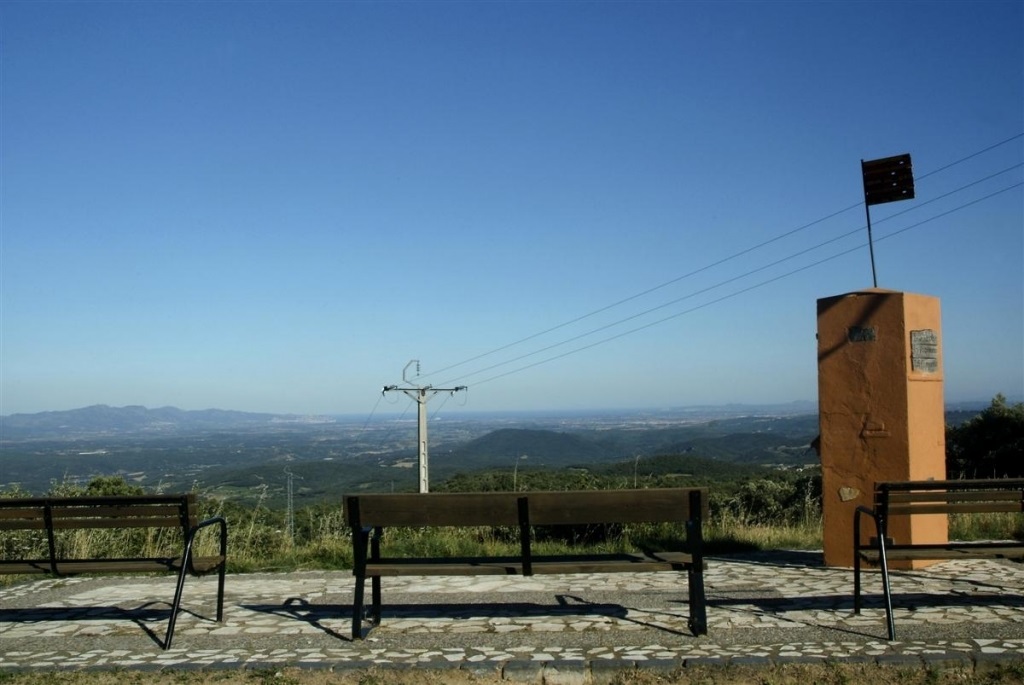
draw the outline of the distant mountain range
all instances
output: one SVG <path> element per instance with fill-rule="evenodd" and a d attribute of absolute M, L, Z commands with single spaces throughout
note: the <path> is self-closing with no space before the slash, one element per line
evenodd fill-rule
<path fill-rule="evenodd" d="M 31 437 L 51 437 L 108 434 L 130 434 L 134 433 L 155 434 L 227 429 L 247 429 L 276 426 L 287 423 L 309 423 L 330 421 L 321 417 L 306 417 L 212 409 L 192 411 L 169 407 L 151 409 L 141 406 L 112 407 L 107 405 L 94 405 L 85 408 L 29 414 L 16 414 L 0 417 L 0 439 L 15 439 Z"/>
<path fill-rule="evenodd" d="M 345 422 L 345 417 L 318 416 L 246 412 L 220 409 L 184 410 L 169 406 L 151 409 L 137 405 L 118 407 L 99 404 L 77 409 L 0 416 L 0 440 L 53 439 L 104 436 L 129 436 L 178 435 L 212 431 L 245 431 L 276 430 Z M 755 414 L 785 416 L 817 413 L 817 406 L 811 402 L 795 402 L 784 405 L 725 405 L 718 407 L 692 407 L 655 411 L 636 411 L 633 415 L 654 422 L 667 416 L 680 417 L 703 421 L 718 420 Z M 989 403 L 963 402 L 947 405 L 947 420 L 954 424 L 967 419 Z M 576 418 L 587 417 L 587 423 L 599 422 L 614 412 L 596 410 L 590 413 L 578 412 Z M 486 454 L 503 438 L 500 433 L 490 437 L 491 444 L 474 446 Z M 522 418 L 553 417 L 553 412 L 535 413 L 523 412 Z M 577 451 L 571 445 L 560 445 L 559 454 Z M 497 413 L 484 413 L 476 418 L 494 420 Z M 454 414 L 449 418 L 460 418 Z"/>

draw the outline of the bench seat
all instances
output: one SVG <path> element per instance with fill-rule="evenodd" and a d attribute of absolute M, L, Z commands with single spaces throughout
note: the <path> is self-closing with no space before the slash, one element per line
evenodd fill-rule
<path fill-rule="evenodd" d="M 886 545 L 885 554 L 888 561 L 903 560 L 942 560 L 992 558 L 1012 560 L 1024 560 L 1024 546 L 1001 541 L 997 542 L 958 542 L 942 544 L 898 545 Z M 863 560 L 877 565 L 881 559 L 878 549 L 866 549 L 859 554 Z"/>
<path fill-rule="evenodd" d="M 60 576 L 68 576 L 84 574 L 153 573 L 180 572 L 183 566 L 181 557 L 173 558 L 127 559 L 104 559 L 100 560 L 72 559 L 59 560 L 52 566 L 50 560 L 0 561 L 0 574 L 16 574 L 20 575 L 49 574 Z M 193 556 L 191 562 L 195 575 L 202 575 L 215 571 L 224 564 L 226 558 L 219 556 L 197 557 Z"/>
<path fill-rule="evenodd" d="M 692 554 L 664 552 L 653 554 L 621 554 L 533 556 L 529 564 L 531 572 L 525 573 L 522 557 L 408 558 L 390 558 L 379 563 L 368 561 L 364 569 L 367 576 L 461 576 L 486 575 L 523 575 L 630 572 L 685 571 L 693 562 Z"/>

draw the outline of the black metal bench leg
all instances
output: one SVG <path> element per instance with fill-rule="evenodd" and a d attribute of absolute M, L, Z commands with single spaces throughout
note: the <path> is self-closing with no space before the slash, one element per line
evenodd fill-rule
<path fill-rule="evenodd" d="M 375 626 L 379 626 L 381 622 L 381 577 L 375 574 L 371 579 L 371 608 L 368 616 Z M 370 558 L 375 561 L 381 559 L 381 540 L 383 536 L 383 528 L 379 526 L 373 528 L 373 533 L 369 538 Z"/>
<path fill-rule="evenodd" d="M 854 614 L 861 614 L 861 562 L 859 553 L 860 539 L 861 535 L 860 528 L 860 511 L 854 512 L 853 555 L 854 591 Z"/>
<path fill-rule="evenodd" d="M 855 551 L 854 564 L 854 614 L 861 614 L 861 566 L 859 556 Z"/>
<path fill-rule="evenodd" d="M 880 536 L 879 549 L 879 559 L 881 566 L 886 615 L 887 619 L 888 638 L 891 642 L 895 640 L 895 631 L 890 580 L 887 564 L 884 537 Z"/>
<path fill-rule="evenodd" d="M 690 494 L 690 506 L 693 518 L 686 522 L 687 539 L 692 555 L 691 562 L 687 569 L 688 575 L 688 582 L 690 618 L 688 624 L 691 631 L 695 636 L 708 634 L 707 619 L 706 598 L 703 577 L 704 562 L 702 524 L 699 513 L 702 509 L 700 492 Z"/>
<path fill-rule="evenodd" d="M 692 633 L 696 636 L 704 635 L 708 633 L 707 622 L 706 597 L 704 587 L 702 570 L 691 565 L 688 570 L 689 599 L 690 611 L 689 627 Z"/>
<path fill-rule="evenodd" d="M 222 564 L 218 574 L 218 588 L 217 611 L 216 618 L 217 622 L 223 622 L 224 593 L 226 572 L 226 559 Z"/>
<path fill-rule="evenodd" d="M 375 626 L 379 626 L 381 622 L 381 578 L 378 576 L 374 576 L 371 581 L 372 606 L 370 616 Z"/>
<path fill-rule="evenodd" d="M 185 579 L 188 572 L 187 563 L 183 563 L 177 581 L 175 594 L 172 604 L 172 608 L 167 630 L 163 646 L 164 650 L 170 650 L 172 643 L 173 635 L 180 607 Z"/>
<path fill-rule="evenodd" d="M 365 577 L 357 576 L 355 581 L 354 596 L 352 611 L 352 639 L 357 640 L 361 639 L 361 626 L 364 607 L 365 585 Z"/>

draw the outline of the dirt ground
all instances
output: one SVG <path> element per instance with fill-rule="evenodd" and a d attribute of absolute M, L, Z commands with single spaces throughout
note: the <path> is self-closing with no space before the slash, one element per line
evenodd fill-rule
<path fill-rule="evenodd" d="M 396 669 L 334 672 L 327 670 L 308 670 L 288 668 L 278 670 L 152 671 L 117 670 L 98 672 L 56 672 L 0 673 L 0 684 L 8 685 L 236 685 L 495 685 L 513 681 L 482 677 L 462 671 L 419 670 L 411 667 L 407 670 Z M 991 669 L 981 673 L 958 669 L 933 670 L 884 667 L 869 665 L 813 664 L 758 667 L 721 667 L 682 669 L 674 675 L 640 670 L 619 672 L 610 685 L 859 685 L 993 685 L 1024 683 L 1024 664 Z"/>

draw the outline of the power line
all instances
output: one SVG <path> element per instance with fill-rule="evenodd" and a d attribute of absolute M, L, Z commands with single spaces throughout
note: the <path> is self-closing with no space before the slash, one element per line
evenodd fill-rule
<path fill-rule="evenodd" d="M 808 223 L 780 234 L 767 240 L 737 252 L 699 268 L 554 326 L 426 374 L 424 378 L 446 372 L 496 354 L 572 325 L 607 311 L 734 260 L 862 206 L 863 200 L 859 199 L 856 203 Z M 918 180 L 932 176 L 1007 144 L 1024 136 L 1023 132 L 1012 136 L 923 175 L 918 176 Z M 543 351 L 583 336 L 576 336 L 568 341 L 544 348 Z M 904 211 L 911 211 L 928 203 L 916 203 L 915 207 Z M 463 378 L 482 372 L 476 371 L 458 377 Z M 539 353 L 535 352 L 515 358 L 516 360 Z M 487 368 L 491 369 L 512 362 L 504 362 Z M 627 321 L 642 315 L 646 312 L 622 320 Z M 898 216 L 906 212 L 901 212 L 891 216 Z M 608 326 L 597 329 L 602 330 Z"/>
<path fill-rule="evenodd" d="M 768 285 L 793 275 L 816 267 L 862 249 L 868 245 L 864 242 L 858 245 L 820 260 L 720 297 L 666 317 L 562 353 L 476 382 L 477 386 L 572 355 L 647 329 L 679 317 L 702 309 Z M 988 195 L 964 204 L 878 238 L 875 242 L 880 242 L 989 199 L 1001 194 L 1022 186 L 1024 182 L 1018 182 Z"/>
<path fill-rule="evenodd" d="M 430 376 L 463 366 L 530 341 L 592 317 L 734 260 L 825 222 L 861 206 L 861 200 L 851 205 L 682 275 L 547 329 L 427 374 Z M 488 377 L 475 384 L 488 383 L 591 349 L 750 292 L 863 249 L 868 243 L 862 243 L 848 249 L 687 309 L 578 347 Z M 549 351 L 647 315 L 696 296 L 738 281 L 861 232 L 864 227 L 859 227 L 778 260 L 660 305 L 523 355 L 464 374 L 459 379 L 475 376 Z M 1019 163 L 929 200 L 917 202 L 914 206 L 890 215 L 876 223 L 883 223 L 920 209 L 1013 170 L 1021 168 L 1024 164 Z M 881 242 L 953 213 L 967 208 L 1019 187 L 1023 184 L 1018 183 L 882 236 L 876 242 Z M 933 176 L 1023 137 L 1024 133 L 1020 133 L 918 177 L 918 181 Z M 402 413 L 403 418 L 414 402 L 409 401 Z M 444 405 L 446 401 L 434 413 L 435 418 Z"/>
<path fill-rule="evenodd" d="M 725 258 L 540 332 L 528 336 L 428 374 L 433 375 L 465 365 L 540 337 L 647 295 L 784 239 L 860 206 L 859 202 L 814 221 L 737 252 Z M 699 295 L 738 281 L 861 232 L 863 226 L 772 262 L 654 307 L 550 345 L 462 375 L 459 380 L 474 376 L 544 353 L 647 315 Z M 862 249 L 866 242 L 815 262 L 660 319 L 561 353 L 487 378 L 476 383 L 485 383 L 596 347 L 748 292 Z M 1020 167 L 1024 165 L 1016 164 L 965 185 L 885 218 L 878 223 L 888 221 L 921 208 Z M 983 201 L 1021 185 L 1017 184 L 881 237 L 880 242 L 911 229 Z M 934 175 L 1022 137 L 1023 132 L 918 177 L 922 179 Z"/>
<path fill-rule="evenodd" d="M 634 320 L 700 295 L 741 280 L 859 233 L 863 230 L 862 226 L 771 262 L 653 307 L 549 345 L 462 375 L 450 382 L 462 381 L 469 377 L 490 371 L 557 348 Z M 917 211 L 927 206 L 1016 169 L 1020 169 L 1024 163 L 1019 163 L 979 179 L 934 198 L 920 202 L 909 208 L 891 215 L 877 222 L 881 224 L 913 211 Z M 966 207 L 975 203 L 968 203 L 961 207 Z M 862 245 L 852 249 L 861 249 Z M 935 218 L 943 216 L 939 213 Z"/>
<path fill-rule="evenodd" d="M 447 371 L 508 349 L 566 327 L 629 302 L 647 295 L 757 250 L 856 208 L 861 207 L 862 201 L 855 204 L 775 237 L 734 254 L 650 288 L 612 303 L 542 331 L 530 335 L 476 356 L 427 374 L 429 376 Z"/>
<path fill-rule="evenodd" d="M 951 163 L 923 175 L 917 176 L 917 180 L 922 180 L 936 174 L 967 161 L 1015 140 L 1024 137 L 1024 131 L 1008 138 Z"/>

